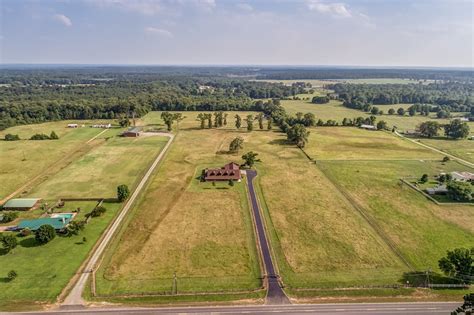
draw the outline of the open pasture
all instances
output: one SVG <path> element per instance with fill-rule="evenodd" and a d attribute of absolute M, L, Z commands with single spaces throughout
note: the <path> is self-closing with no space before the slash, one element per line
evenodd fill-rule
<path fill-rule="evenodd" d="M 469 140 L 465 139 L 461 140 L 448 140 L 444 138 L 432 139 L 423 138 L 419 140 L 419 141 L 453 155 L 468 161 L 474 163 L 474 140 Z M 474 123 L 470 121 L 469 126 L 470 124 L 471 135 L 474 135 Z"/>
<path fill-rule="evenodd" d="M 244 181 L 231 187 L 226 183 L 219 183 L 214 186 L 207 183 L 200 183 L 198 178 L 203 168 L 211 166 L 219 167 L 230 161 L 240 162 L 240 156 L 223 154 L 228 148 L 229 142 L 243 132 L 233 131 L 231 127 L 218 129 L 206 130 L 197 129 L 199 122 L 195 120 L 196 113 L 183 113 L 187 118 L 180 123 L 180 130 L 159 169 L 154 175 L 143 196 L 136 206 L 119 236 L 106 254 L 105 259 L 97 275 L 98 295 L 141 293 L 145 292 L 156 293 L 170 292 L 175 272 L 177 277 L 178 292 L 245 290 L 258 288 L 261 284 L 259 268 Z M 159 113 L 153 112 L 142 119 L 148 123 L 160 124 Z"/>

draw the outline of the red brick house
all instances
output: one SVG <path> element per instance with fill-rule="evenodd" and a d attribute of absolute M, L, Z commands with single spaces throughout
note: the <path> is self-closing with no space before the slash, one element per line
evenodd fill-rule
<path fill-rule="evenodd" d="M 205 181 L 230 181 L 228 180 L 241 181 L 240 166 L 236 163 L 232 162 L 227 164 L 224 167 L 215 169 L 205 169 L 205 172 L 204 177 Z"/>

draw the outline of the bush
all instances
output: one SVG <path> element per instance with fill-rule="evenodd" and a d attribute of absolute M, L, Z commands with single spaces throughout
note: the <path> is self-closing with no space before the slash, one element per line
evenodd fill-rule
<path fill-rule="evenodd" d="M 20 137 L 16 134 L 17 135 L 11 134 L 6 134 L 4 138 L 5 141 L 16 141 L 20 140 Z"/>
<path fill-rule="evenodd" d="M 73 221 L 67 226 L 66 230 L 66 234 L 67 236 L 78 235 L 80 231 L 81 231 L 85 228 L 86 222 L 84 221 Z"/>
<path fill-rule="evenodd" d="M 4 249 L 7 253 L 11 251 L 13 249 L 18 245 L 17 238 L 13 235 L 3 235 L 0 240 Z"/>
<path fill-rule="evenodd" d="M 121 202 L 125 201 L 128 197 L 130 193 L 129 189 L 127 185 L 119 185 L 117 188 L 117 198 L 119 202 Z"/>
<path fill-rule="evenodd" d="M 447 185 L 447 189 L 448 191 L 447 195 L 453 200 L 463 202 L 468 202 L 474 200 L 474 196 L 473 192 L 472 185 L 464 182 L 450 181 Z"/>
<path fill-rule="evenodd" d="M 18 275 L 16 271 L 14 270 L 10 270 L 7 275 L 7 279 L 10 281 L 13 281 L 17 276 Z"/>
<path fill-rule="evenodd" d="M 312 103 L 317 104 L 325 104 L 329 102 L 330 101 L 329 97 L 325 96 L 315 96 L 314 98 L 313 96 Z"/>
<path fill-rule="evenodd" d="M 30 136 L 30 140 L 48 140 L 51 138 L 48 135 L 44 134 L 36 134 L 31 137 Z"/>
<path fill-rule="evenodd" d="M 447 156 L 445 156 L 442 161 L 445 162 L 451 161 L 449 160 L 451 159 Z"/>
<path fill-rule="evenodd" d="M 17 212 L 5 212 L 4 211 L 2 220 L 0 220 L 1 223 L 7 223 L 11 222 L 17 218 L 18 216 Z"/>
<path fill-rule="evenodd" d="M 423 174 L 421 178 L 420 177 L 420 182 L 422 183 L 426 183 L 428 180 L 428 174 Z"/>
<path fill-rule="evenodd" d="M 35 238 L 37 242 L 41 244 L 45 244 L 55 238 L 56 234 L 56 232 L 54 228 L 50 225 L 41 225 L 35 233 Z"/>
<path fill-rule="evenodd" d="M 58 135 L 53 131 L 52 131 L 49 137 L 50 139 L 55 140 L 59 139 Z"/>
<path fill-rule="evenodd" d="M 22 229 L 20 233 L 19 232 L 20 236 L 24 237 L 28 236 L 32 234 L 32 232 L 29 228 L 26 228 Z"/>
<path fill-rule="evenodd" d="M 106 208 L 102 206 L 97 206 L 97 207 L 92 210 L 92 211 L 89 215 L 93 217 L 98 217 L 105 213 L 106 212 Z"/>

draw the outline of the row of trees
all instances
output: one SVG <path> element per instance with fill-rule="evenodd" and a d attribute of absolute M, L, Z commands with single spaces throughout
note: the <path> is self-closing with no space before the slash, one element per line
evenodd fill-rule
<path fill-rule="evenodd" d="M 257 121 L 260 130 L 263 130 L 265 127 L 268 131 L 272 129 L 272 121 L 270 117 L 265 117 L 264 113 L 259 113 L 254 117 L 251 113 L 242 119 L 242 117 L 238 114 L 234 115 L 235 121 L 235 127 L 239 130 L 242 126 L 242 122 L 245 121 L 247 131 L 254 131 L 254 122 Z M 227 124 L 227 120 L 228 114 L 222 111 L 212 113 L 200 113 L 197 115 L 197 119 L 200 123 L 200 129 L 209 128 L 216 128 L 228 125 Z"/>
<path fill-rule="evenodd" d="M 430 138 L 438 136 L 440 130 L 444 129 L 444 135 L 449 138 L 454 139 L 461 139 L 465 138 L 469 135 L 470 131 L 469 125 L 465 122 L 458 119 L 453 119 L 449 124 L 442 125 L 435 121 L 427 121 L 422 123 L 417 127 L 417 131 L 423 136 Z"/>

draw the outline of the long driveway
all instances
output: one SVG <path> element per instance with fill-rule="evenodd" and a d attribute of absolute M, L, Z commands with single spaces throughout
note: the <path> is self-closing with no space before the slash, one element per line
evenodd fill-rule
<path fill-rule="evenodd" d="M 124 307 L 88 308 L 80 310 L 67 310 L 63 309 L 58 311 L 33 312 L 17 313 L 16 314 L 60 315 L 87 314 L 120 315 L 137 314 L 141 315 L 152 314 L 261 314 L 309 314 L 330 315 L 328 314 L 360 315 L 364 314 L 371 315 L 399 315 L 414 314 L 421 315 L 448 314 L 463 303 L 459 302 L 457 303 L 445 302 L 432 302 L 402 303 L 375 303 L 319 304 L 268 305 L 240 306 L 211 306 L 167 307 L 159 307 L 155 308 L 149 307 Z"/>
<path fill-rule="evenodd" d="M 174 135 L 166 133 L 156 133 L 156 135 L 169 137 L 168 141 L 143 177 L 130 197 L 113 223 L 111 227 L 107 230 L 105 235 L 88 261 L 79 278 L 70 292 L 62 304 L 63 306 L 72 305 L 83 305 L 84 303 L 82 296 L 84 289 L 90 274 L 95 267 L 97 262 L 109 243 L 136 199 L 144 187 L 149 178 L 165 154 L 174 139 Z"/>
<path fill-rule="evenodd" d="M 256 227 L 259 246 L 261 251 L 262 259 L 264 264 L 265 272 L 268 283 L 266 300 L 266 304 L 274 305 L 277 304 L 289 304 L 291 303 L 281 287 L 278 274 L 276 273 L 270 250 L 265 228 L 262 218 L 254 188 L 253 179 L 257 176 L 257 172 L 254 170 L 247 170 L 246 172 L 248 188 Z"/>

